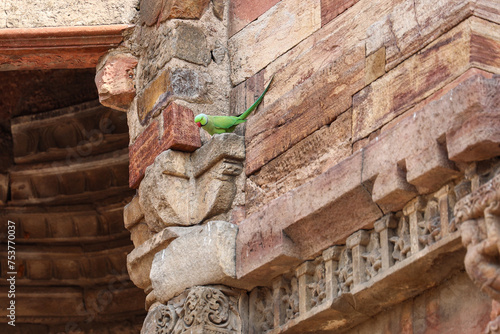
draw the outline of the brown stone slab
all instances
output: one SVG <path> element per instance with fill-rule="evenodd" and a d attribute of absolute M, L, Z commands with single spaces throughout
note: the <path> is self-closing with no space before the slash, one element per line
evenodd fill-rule
<path fill-rule="evenodd" d="M 119 53 L 110 55 L 106 59 L 104 64 L 96 73 L 95 81 L 99 94 L 99 100 L 101 104 L 117 110 L 127 111 L 136 94 L 136 91 L 133 78 L 134 78 L 134 69 L 138 63 L 138 59 L 130 54 Z"/>
<path fill-rule="evenodd" d="M 161 13 L 160 12 L 159 22 L 162 22 L 168 19 L 197 19 L 201 18 L 201 17 L 208 6 L 210 0 L 163 0 L 163 5 Z"/>

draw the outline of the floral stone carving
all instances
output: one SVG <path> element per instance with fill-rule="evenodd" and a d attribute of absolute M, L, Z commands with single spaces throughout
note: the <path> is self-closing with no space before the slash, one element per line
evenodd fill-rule
<path fill-rule="evenodd" d="M 470 194 L 458 201 L 454 209 L 456 222 L 460 227 L 462 242 L 467 249 L 467 253 L 464 260 L 466 270 L 472 281 L 493 299 L 491 316 L 492 320 L 488 325 L 486 329 L 486 333 L 500 333 L 500 211 L 500 174 Z"/>
<path fill-rule="evenodd" d="M 242 324 L 240 315 L 238 311 L 238 302 L 240 297 L 240 293 L 234 290 L 221 286 L 214 287 L 202 286 L 195 286 L 174 299 L 165 304 L 157 303 L 151 307 L 145 320 L 141 334 L 182 334 L 186 333 L 215 334 L 220 334 L 241 333 Z"/>

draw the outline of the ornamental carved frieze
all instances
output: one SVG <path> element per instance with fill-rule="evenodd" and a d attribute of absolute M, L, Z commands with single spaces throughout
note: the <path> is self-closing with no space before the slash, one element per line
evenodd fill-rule
<path fill-rule="evenodd" d="M 459 201 L 454 208 L 456 223 L 460 228 L 463 245 L 468 249 L 464 260 L 466 270 L 472 281 L 492 298 L 492 307 L 491 320 L 486 329 L 485 333 L 500 333 L 500 211 L 500 173 L 496 176 Z"/>
<path fill-rule="evenodd" d="M 180 334 L 189 333 L 212 334 L 233 334 L 241 333 L 242 329 L 242 323 L 238 308 L 238 303 L 241 293 L 223 286 L 195 286 L 172 300 L 165 304 L 158 303 L 152 306 L 145 320 L 141 334 Z"/>

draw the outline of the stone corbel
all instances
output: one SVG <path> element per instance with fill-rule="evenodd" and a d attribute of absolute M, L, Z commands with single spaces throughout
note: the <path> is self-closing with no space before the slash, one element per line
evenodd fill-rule
<path fill-rule="evenodd" d="M 245 151 L 243 138 L 234 134 L 215 135 L 206 145 L 191 154 L 170 150 L 165 151 L 158 156 L 153 164 L 147 168 L 145 176 L 139 187 L 140 205 L 145 217 L 145 221 L 152 231 L 157 232 L 168 226 L 189 226 L 198 224 L 206 220 L 225 213 L 229 210 L 236 194 L 235 178 L 242 172 Z"/>
<path fill-rule="evenodd" d="M 491 320 L 486 329 L 485 333 L 500 333 L 500 173 L 492 179 L 477 189 L 477 190 L 458 201 L 454 209 L 456 222 L 460 227 L 462 242 L 467 249 L 467 251 L 464 262 L 466 270 L 471 279 L 481 290 L 489 295 L 492 299 L 492 307 Z"/>

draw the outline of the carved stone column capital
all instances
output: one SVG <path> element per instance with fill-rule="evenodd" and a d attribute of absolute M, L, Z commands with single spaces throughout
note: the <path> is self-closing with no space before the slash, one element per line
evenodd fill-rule
<path fill-rule="evenodd" d="M 217 334 L 234 334 L 242 332 L 242 324 L 241 317 L 238 311 L 238 303 L 241 296 L 241 292 L 222 286 L 196 286 L 187 290 L 179 296 L 165 304 L 157 303 L 151 307 L 145 320 L 141 334 L 180 334 L 184 333 Z"/>

